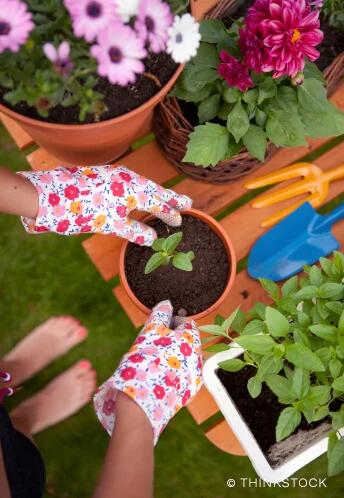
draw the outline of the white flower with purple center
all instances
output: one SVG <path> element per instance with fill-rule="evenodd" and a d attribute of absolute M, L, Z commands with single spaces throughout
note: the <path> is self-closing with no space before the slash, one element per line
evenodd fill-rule
<path fill-rule="evenodd" d="M 168 29 L 167 53 L 171 55 L 175 62 L 180 63 L 188 61 L 197 54 L 197 50 L 200 44 L 201 36 L 199 32 L 199 25 L 191 15 L 188 13 L 181 16 L 175 16 L 173 26 Z"/>
<path fill-rule="evenodd" d="M 113 0 L 115 1 L 116 9 L 117 14 L 118 14 L 123 22 L 127 23 L 130 19 L 130 18 L 135 16 L 137 15 L 139 6 L 140 0 Z"/>
<path fill-rule="evenodd" d="M 103 77 L 107 77 L 112 84 L 117 84 L 125 86 L 136 81 L 136 74 L 140 74 L 144 72 L 144 63 L 140 60 L 147 56 L 147 51 L 145 50 L 143 40 L 139 38 L 134 30 L 128 26 L 119 23 L 112 26 L 111 30 L 100 32 L 98 39 L 98 44 L 91 47 L 91 55 L 97 59 L 98 63 L 98 74 Z"/>
<path fill-rule="evenodd" d="M 35 26 L 33 22 L 31 13 L 27 11 L 27 5 L 17 0 L 0 0 L 0 53 L 4 52 L 5 48 L 13 52 L 17 52 L 19 49 L 27 40 L 31 31 Z"/>
<path fill-rule="evenodd" d="M 43 47 L 44 53 L 49 60 L 53 63 L 55 71 L 59 74 L 64 77 L 69 77 L 70 73 L 74 66 L 69 57 L 70 51 L 70 46 L 68 42 L 64 41 L 56 49 L 53 44 L 49 43 L 45 43 Z"/>
<path fill-rule="evenodd" d="M 166 44 L 168 37 L 167 30 L 172 25 L 173 17 L 168 4 L 163 2 L 160 0 L 141 0 L 136 21 L 134 26 L 140 38 L 150 44 L 150 48 L 155 53 L 163 52 L 166 48 Z"/>
<path fill-rule="evenodd" d="M 116 13 L 116 7 L 113 0 L 65 0 L 65 4 L 69 11 L 73 21 L 73 28 L 74 34 L 78 37 L 84 37 L 89 43 L 95 40 L 101 32 L 102 32 L 106 29 L 111 28 L 113 24 L 119 21 L 119 17 Z"/>

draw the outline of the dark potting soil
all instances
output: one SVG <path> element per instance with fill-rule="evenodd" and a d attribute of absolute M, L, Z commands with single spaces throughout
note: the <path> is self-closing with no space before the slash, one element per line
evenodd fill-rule
<path fill-rule="evenodd" d="M 147 223 L 156 229 L 158 236 L 165 238 L 174 233 L 182 231 L 183 235 L 182 239 L 176 250 L 178 252 L 187 252 L 192 250 L 195 255 L 192 272 L 186 272 L 173 267 L 171 262 L 165 266 L 161 266 L 146 276 L 144 270 L 147 262 L 154 253 L 152 248 L 129 244 L 125 259 L 125 269 L 128 282 L 135 296 L 146 306 L 151 309 L 160 301 L 169 299 L 172 303 L 176 315 L 180 310 L 185 310 L 188 316 L 200 313 L 216 302 L 223 292 L 227 284 L 230 265 L 225 247 L 219 237 L 203 221 L 185 214 L 182 218 L 182 226 L 174 228 L 168 226 L 160 220 L 155 219 Z"/>
<path fill-rule="evenodd" d="M 319 51 L 321 55 L 319 59 L 315 62 L 321 71 L 325 71 L 331 64 L 344 50 L 344 32 L 340 32 L 329 26 L 328 22 L 321 22 L 321 29 L 324 33 L 324 39 L 320 45 L 316 47 Z"/>
<path fill-rule="evenodd" d="M 113 85 L 105 78 L 100 78 L 94 90 L 104 95 L 104 102 L 109 110 L 99 117 L 99 121 L 105 121 L 123 115 L 135 109 L 143 104 L 161 90 L 152 79 L 143 75 L 138 75 L 135 84 L 124 87 L 117 85 Z M 80 124 L 79 120 L 79 105 L 74 105 L 69 107 L 65 107 L 58 105 L 50 109 L 48 118 L 42 118 L 35 109 L 24 102 L 19 103 L 13 106 L 8 103 L 2 96 L 9 91 L 0 86 L 0 103 L 23 115 L 37 120 L 49 122 L 57 124 Z M 169 81 L 177 69 L 178 65 L 173 60 L 170 55 L 163 53 L 158 54 L 150 54 L 144 61 L 146 73 L 154 75 L 160 82 L 163 87 Z M 87 114 L 85 121 L 81 124 L 87 124 L 95 122 L 95 114 Z"/>
<path fill-rule="evenodd" d="M 247 389 L 247 381 L 256 374 L 256 369 L 253 367 L 246 366 L 238 372 L 234 373 L 228 372 L 221 369 L 216 370 L 216 374 L 225 388 L 246 423 L 254 436 L 262 451 L 273 466 L 282 463 L 278 461 L 279 453 L 282 453 L 282 461 L 285 460 L 285 455 L 289 456 L 294 453 L 293 448 L 289 448 L 285 451 L 279 449 L 274 454 L 271 450 L 274 445 L 277 446 L 288 445 L 288 439 L 293 438 L 293 444 L 297 444 L 301 449 L 314 442 L 317 437 L 322 436 L 332 429 L 326 418 L 322 420 L 314 423 L 308 424 L 303 415 L 301 423 L 294 433 L 302 435 L 299 438 L 292 436 L 281 442 L 276 444 L 275 430 L 279 416 L 282 411 L 286 406 L 279 403 L 277 398 L 264 382 L 261 394 L 255 399 L 251 397 Z M 335 411 L 339 409 L 340 405 L 332 403 L 331 409 Z"/>

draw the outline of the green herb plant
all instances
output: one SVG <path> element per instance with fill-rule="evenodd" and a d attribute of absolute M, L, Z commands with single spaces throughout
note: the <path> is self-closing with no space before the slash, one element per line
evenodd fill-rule
<path fill-rule="evenodd" d="M 271 307 L 259 302 L 246 315 L 239 308 L 226 320 L 217 315 L 215 325 L 200 327 L 201 330 L 216 336 L 223 336 L 232 341 L 228 331 L 230 327 L 240 335 L 234 341 L 244 350 L 243 359 L 237 358 L 219 362 L 219 367 L 229 372 L 239 372 L 246 364 L 255 369 L 257 373 L 248 381 L 247 388 L 253 399 L 260 395 L 264 382 L 278 398 L 279 402 L 286 406 L 280 414 L 276 428 L 276 442 L 281 441 L 294 432 L 304 417 L 309 424 L 326 418 L 332 422 L 333 430 L 329 435 L 328 454 L 328 474 L 334 475 L 344 471 L 344 437 L 340 436 L 339 430 L 344 427 L 344 255 L 334 251 L 334 260 L 320 258 L 321 270 L 318 266 L 304 267 L 308 276 L 300 279 L 296 276 L 286 281 L 280 290 L 276 283 L 260 278 L 260 283 L 274 302 Z M 224 351 L 233 347 L 233 344 L 217 344 L 206 348 L 211 352 Z"/>
<path fill-rule="evenodd" d="M 192 250 L 187 253 L 179 252 L 175 251 L 182 238 L 182 231 L 177 233 L 173 234 L 166 238 L 159 238 L 154 240 L 152 247 L 153 250 L 156 251 L 148 261 L 145 268 L 145 274 L 148 274 L 162 265 L 168 265 L 171 260 L 174 267 L 184 271 L 192 271 L 193 267 L 192 262 L 195 256 Z"/>
<path fill-rule="evenodd" d="M 326 20 L 328 20 L 329 24 L 339 31 L 344 31 L 344 0 L 325 0 L 323 4 L 322 11 L 324 15 Z"/>

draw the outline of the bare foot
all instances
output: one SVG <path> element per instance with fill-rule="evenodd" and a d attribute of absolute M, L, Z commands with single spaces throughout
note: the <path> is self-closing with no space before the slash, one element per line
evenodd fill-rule
<path fill-rule="evenodd" d="M 28 379 L 54 360 L 59 357 L 65 354 L 72 348 L 84 340 L 87 335 L 87 329 L 82 326 L 75 318 L 68 316 L 61 316 L 52 318 L 36 328 L 29 334 L 6 355 L 0 363 L 1 369 L 10 373 L 12 377 L 12 384 L 17 385 Z"/>
<path fill-rule="evenodd" d="M 79 410 L 91 400 L 92 396 L 96 389 L 96 372 L 91 369 L 91 363 L 86 360 L 82 360 L 56 378 L 42 390 L 22 403 L 10 413 L 12 421 L 16 427 L 25 429 L 25 431 L 33 435 L 68 418 Z"/>

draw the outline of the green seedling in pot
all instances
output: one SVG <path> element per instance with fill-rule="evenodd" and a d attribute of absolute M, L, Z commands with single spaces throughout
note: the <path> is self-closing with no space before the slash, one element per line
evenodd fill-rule
<path fill-rule="evenodd" d="M 145 268 L 145 274 L 148 274 L 162 265 L 168 265 L 171 260 L 174 267 L 184 271 L 193 271 L 192 261 L 195 256 L 192 250 L 187 253 L 179 252 L 175 251 L 182 238 L 182 232 L 177 233 L 173 234 L 167 238 L 159 238 L 154 241 L 152 248 L 155 252 L 148 261 Z"/>

